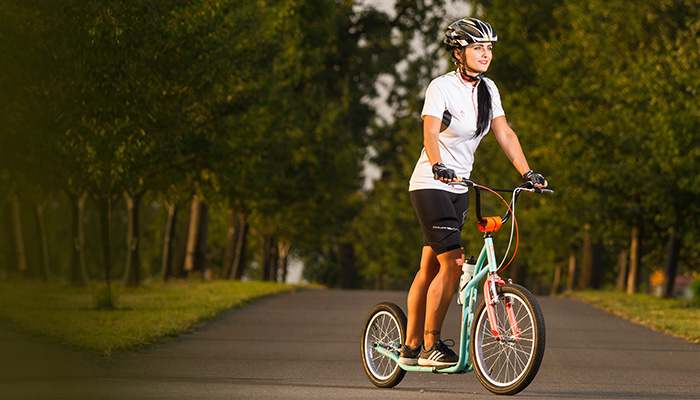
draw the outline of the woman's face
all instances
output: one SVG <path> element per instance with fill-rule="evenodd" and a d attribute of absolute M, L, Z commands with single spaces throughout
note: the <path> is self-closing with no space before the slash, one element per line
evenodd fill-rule
<path fill-rule="evenodd" d="M 479 42 L 466 45 L 464 53 L 464 64 L 468 72 L 476 74 L 486 72 L 492 59 L 492 52 L 493 44 L 490 42 Z M 458 60 L 462 57 L 461 51 L 457 50 Z"/>

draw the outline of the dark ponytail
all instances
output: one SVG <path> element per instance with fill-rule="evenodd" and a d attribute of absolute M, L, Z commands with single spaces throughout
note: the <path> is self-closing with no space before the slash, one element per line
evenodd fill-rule
<path fill-rule="evenodd" d="M 484 74 L 483 72 L 474 77 L 468 75 L 464 66 L 461 62 L 455 55 L 456 50 L 460 48 L 452 46 L 446 44 L 445 48 L 449 51 L 452 56 L 452 60 L 457 66 L 462 79 L 472 83 L 477 82 L 477 85 L 480 85 L 477 98 L 477 118 L 476 131 L 473 138 L 478 138 L 486 133 L 492 116 L 492 106 L 491 95 L 488 86 L 483 80 Z M 461 47 L 462 57 L 463 61 L 465 58 L 465 47 Z"/>
<path fill-rule="evenodd" d="M 479 87 L 477 99 L 477 108 L 478 112 L 476 130 L 474 137 L 475 139 L 485 134 L 489 125 L 491 119 L 492 111 L 491 107 L 492 107 L 491 95 L 487 85 L 482 78 L 479 82 Z"/>

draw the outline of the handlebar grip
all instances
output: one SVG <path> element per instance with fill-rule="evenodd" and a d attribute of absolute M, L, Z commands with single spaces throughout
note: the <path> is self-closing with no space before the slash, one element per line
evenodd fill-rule
<path fill-rule="evenodd" d="M 544 187 L 538 188 L 540 187 L 536 187 L 532 184 L 533 183 L 528 181 L 519 186 L 520 188 L 524 188 L 525 190 L 530 192 L 533 193 L 544 193 L 551 194 L 555 191 L 551 189 L 547 189 Z M 545 180 L 545 185 L 546 187 L 547 182 Z"/>
<path fill-rule="evenodd" d="M 526 189 L 524 190 L 533 193 L 543 194 L 542 193 L 550 194 L 554 193 L 554 191 L 550 189 L 549 189 L 533 187 L 532 188 Z"/>

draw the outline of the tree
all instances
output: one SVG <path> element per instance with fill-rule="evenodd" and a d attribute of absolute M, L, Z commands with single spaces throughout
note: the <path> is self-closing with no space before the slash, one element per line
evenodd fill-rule
<path fill-rule="evenodd" d="M 396 16 L 389 21 L 395 38 L 395 54 L 387 61 L 392 66 L 382 76 L 381 82 L 387 82 L 387 99 L 391 112 L 390 118 L 378 118 L 372 126 L 371 146 L 375 153 L 371 161 L 382 170 L 381 178 L 375 182 L 364 203 L 364 207 L 355 219 L 353 229 L 356 236 L 356 253 L 363 285 L 381 289 L 406 287 L 414 275 L 422 241 L 420 230 L 409 198 L 407 184 L 422 145 L 422 131 L 419 112 L 422 107 L 422 94 L 430 80 L 443 71 L 446 55 L 439 40 L 446 25 L 458 17 L 445 15 L 445 2 L 396 2 Z"/>
<path fill-rule="evenodd" d="M 677 144 L 690 149 L 694 144 L 686 133 L 674 134 L 694 125 L 695 111 L 687 112 L 688 99 L 682 94 L 692 92 L 693 83 L 677 79 L 683 75 L 667 73 L 687 69 L 679 66 L 693 63 L 697 41 L 693 39 L 692 17 L 696 11 L 696 2 L 646 2 L 631 4 L 619 1 L 581 2 L 569 1 L 553 2 L 539 15 L 550 15 L 550 19 L 541 21 L 526 12 L 541 5 L 479 1 L 488 20 L 502 21 L 496 24 L 519 30 L 510 35 L 516 40 L 516 48 L 509 48 L 508 61 L 515 60 L 518 65 L 507 65 L 512 70 L 535 71 L 524 79 L 501 77 L 513 82 L 517 102 L 508 106 L 519 118 L 509 118 L 513 121 L 523 120 L 534 133 L 535 152 L 548 170 L 553 172 L 551 181 L 558 190 L 558 206 L 547 210 L 560 216 L 547 219 L 570 228 L 558 238 L 569 237 L 569 249 L 581 241 L 582 226 L 589 224 L 591 234 L 603 243 L 619 246 L 634 232 L 630 277 L 638 276 L 633 267 L 640 265 L 641 233 L 651 236 L 660 230 L 670 232 L 668 261 L 678 250 L 675 232 L 670 226 L 678 225 L 673 215 L 676 204 L 687 204 L 690 193 L 670 183 L 678 180 L 661 178 L 685 175 L 682 168 L 698 164 L 692 157 L 671 168 L 673 161 L 681 159 Z M 526 50 L 527 56 L 538 55 L 537 62 L 523 61 L 522 49 Z M 530 31 L 522 26 L 532 26 L 540 33 L 535 36 L 520 33 Z M 502 64 L 497 58 L 492 71 L 497 75 Z M 506 40 L 499 30 L 498 51 Z M 563 248 L 558 257 L 564 259 L 568 251 Z M 542 244 L 549 245 L 555 241 L 544 239 Z M 659 88 L 650 92 L 648 83 Z M 654 249 L 647 249 L 643 254 L 652 254 Z"/>

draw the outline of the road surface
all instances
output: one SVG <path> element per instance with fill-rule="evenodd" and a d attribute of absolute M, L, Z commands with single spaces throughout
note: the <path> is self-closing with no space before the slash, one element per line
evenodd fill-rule
<path fill-rule="evenodd" d="M 65 350 L 0 326 L 0 399 L 449 399 L 500 399 L 483 388 L 472 373 L 460 375 L 440 375 L 429 373 L 409 373 L 395 389 L 377 389 L 366 379 L 361 363 L 360 340 L 363 322 L 370 308 L 380 301 L 392 301 L 405 308 L 405 292 L 303 290 L 263 299 L 242 309 L 234 310 L 178 339 L 141 352 L 122 354 L 107 360 Z M 516 398 L 539 399 L 700 399 L 700 346 L 620 319 L 573 299 L 543 297 L 538 299 L 546 318 L 547 344 L 544 360 L 536 379 Z M 458 337 L 459 308 L 452 304 L 443 331 L 444 338 Z"/>

